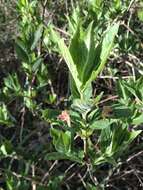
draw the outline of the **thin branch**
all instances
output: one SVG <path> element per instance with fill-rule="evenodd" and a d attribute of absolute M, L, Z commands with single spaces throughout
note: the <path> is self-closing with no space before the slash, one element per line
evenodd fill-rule
<path fill-rule="evenodd" d="M 54 169 L 55 165 L 59 164 L 58 163 L 57 159 L 52 165 L 48 171 L 49 172 L 46 172 L 41 181 L 43 183 L 50 174 L 50 172 Z"/>
<path fill-rule="evenodd" d="M 143 150 L 135 154 L 128 158 L 126 162 L 128 163 L 129 162 L 142 154 L 143 154 Z"/>
<path fill-rule="evenodd" d="M 20 143 L 22 143 L 23 136 L 23 132 L 25 119 L 26 110 L 25 106 L 24 106 L 21 111 L 22 114 L 21 119 L 20 132 Z"/>
<path fill-rule="evenodd" d="M 32 177 L 35 178 L 35 167 L 36 166 L 32 165 Z M 32 190 L 36 190 L 36 184 L 33 180 L 32 183 Z"/>
<path fill-rule="evenodd" d="M 114 95 L 116 96 L 110 96 L 107 98 L 99 102 L 98 105 L 99 105 L 111 100 L 116 100 L 118 97 L 118 95 Z"/>

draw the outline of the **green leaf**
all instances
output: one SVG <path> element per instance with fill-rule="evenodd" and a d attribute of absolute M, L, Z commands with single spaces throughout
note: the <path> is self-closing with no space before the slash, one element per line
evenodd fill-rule
<path fill-rule="evenodd" d="M 42 24 L 40 25 L 39 26 L 37 30 L 34 35 L 34 39 L 33 43 L 31 47 L 31 50 L 34 50 L 36 48 L 37 44 L 39 41 L 42 35 L 43 29 L 43 25 Z"/>
<path fill-rule="evenodd" d="M 103 69 L 112 49 L 115 37 L 118 31 L 119 25 L 119 23 L 116 23 L 114 24 L 108 28 L 106 32 L 101 45 L 97 47 L 96 51 L 95 62 L 95 64 L 93 70 L 91 71 L 91 75 L 89 79 L 86 83 L 87 86 L 91 81 L 92 81 L 96 79 L 98 75 Z M 96 62 L 96 61 L 97 59 L 99 62 L 100 63 Z M 100 60 L 99 58 L 100 56 Z"/>
<path fill-rule="evenodd" d="M 65 154 L 57 152 L 54 152 L 46 154 L 45 159 L 46 160 L 63 160 L 68 159 L 68 156 Z"/>
<path fill-rule="evenodd" d="M 21 39 L 17 39 L 15 45 L 15 49 L 17 54 L 20 60 L 21 59 L 23 61 L 28 63 L 30 59 L 27 51 L 25 47 L 24 43 Z"/>
<path fill-rule="evenodd" d="M 112 152 L 113 154 L 117 152 L 124 143 L 127 138 L 128 138 L 129 132 L 128 133 L 126 126 L 125 128 L 122 126 L 114 126 L 116 127 L 113 132 L 112 137 L 111 143 L 110 145 L 111 149 L 110 147 L 111 154 Z"/>
<path fill-rule="evenodd" d="M 134 130 L 131 132 L 129 131 L 127 126 L 125 125 L 121 125 L 123 126 L 117 126 L 114 130 L 112 136 L 111 145 L 110 143 L 110 148 L 108 149 L 108 153 L 113 154 L 119 154 L 123 152 L 121 151 L 124 151 L 129 144 L 142 132 L 140 131 L 134 131 Z"/>
<path fill-rule="evenodd" d="M 114 39 L 118 31 L 119 24 L 115 24 L 110 27 L 107 31 L 104 37 L 102 42 L 96 47 L 95 44 L 95 36 L 93 32 L 93 23 L 90 23 L 86 31 L 84 32 L 82 27 L 80 23 L 79 23 L 77 27 L 77 29 L 71 41 L 70 46 L 68 49 L 64 42 L 54 30 L 52 28 L 51 31 L 52 35 L 55 40 L 68 67 L 71 75 L 70 80 L 70 84 L 72 95 L 76 97 L 73 98 L 81 98 L 83 99 L 89 94 L 88 98 L 89 97 L 93 94 L 92 93 L 91 83 L 103 69 L 110 52 L 113 45 Z M 80 93 L 80 97 L 79 96 Z"/>
<path fill-rule="evenodd" d="M 77 27 L 77 29 L 73 37 L 72 37 L 70 45 L 69 50 L 70 53 L 77 70 L 79 75 L 80 81 L 82 76 L 81 77 L 83 67 L 87 58 L 88 49 L 87 49 L 84 39 L 84 34 L 83 30 L 81 26 L 81 25 L 80 23 Z"/>
<path fill-rule="evenodd" d="M 108 127 L 113 123 L 117 121 L 113 119 L 109 120 L 111 119 L 105 119 L 103 120 L 99 120 L 92 122 L 89 126 L 90 129 L 99 130 L 100 128 L 100 130 L 104 129 Z"/>
<path fill-rule="evenodd" d="M 79 79 L 79 74 L 77 70 L 77 68 L 74 62 L 73 61 L 73 60 L 69 51 L 63 40 L 60 40 L 59 43 L 59 47 L 61 47 L 61 52 L 66 62 L 72 76 L 75 82 L 77 88 L 80 94 L 81 82 Z"/>
<path fill-rule="evenodd" d="M 90 9 L 95 13 L 97 14 L 95 15 L 99 18 L 101 16 L 103 4 L 103 0 L 89 0 L 88 2 L 89 6 L 89 10 Z"/>
<path fill-rule="evenodd" d="M 112 132 L 110 126 L 102 130 L 100 135 L 99 140 L 102 153 L 103 152 L 105 152 L 105 151 L 110 144 L 111 142 Z"/>
<path fill-rule="evenodd" d="M 69 72 L 69 79 L 70 87 L 71 95 L 71 99 L 80 99 L 80 94 L 78 90 L 75 82 L 71 74 Z"/>
<path fill-rule="evenodd" d="M 92 67 L 94 58 L 95 51 L 94 53 L 95 47 L 95 45 L 93 31 L 93 23 L 94 22 L 90 23 L 86 31 L 84 33 L 82 27 L 80 23 L 77 27 L 77 29 L 71 41 L 69 49 L 70 52 L 75 65 L 76 65 L 77 70 L 79 75 L 79 78 L 82 84 L 84 83 L 84 80 L 86 80 L 86 76 L 84 75 L 91 75 L 90 70 L 88 69 L 86 68 Z M 82 98 L 85 99 L 85 98 L 87 99 L 91 97 L 92 95 L 92 91 L 91 84 L 89 84 L 82 92 Z M 75 93 L 75 85 L 73 85 L 71 89 L 73 93 L 74 91 Z M 78 96 L 73 97 L 76 98 L 78 98 Z M 88 72 L 87 72 L 88 70 L 90 71 Z M 81 92 L 81 89 L 80 90 Z"/>
<path fill-rule="evenodd" d="M 15 95 L 20 95 L 21 89 L 22 91 L 21 86 L 19 82 L 17 74 L 10 75 L 9 73 L 8 77 L 4 78 L 4 83 L 6 88 L 14 92 L 15 93 L 17 94 Z"/>
<path fill-rule="evenodd" d="M 32 67 L 32 70 L 34 73 L 38 71 L 38 67 L 39 68 L 43 61 L 43 59 L 41 58 L 39 58 L 35 60 Z"/>
<path fill-rule="evenodd" d="M 138 125 L 143 124 L 143 114 L 142 112 L 139 116 L 134 119 L 133 118 L 133 123 L 134 125 Z"/>
<path fill-rule="evenodd" d="M 0 105 L 0 124 L 9 126 L 13 124 L 14 118 L 12 118 L 12 117 L 7 109 L 7 108 L 5 104 L 1 104 L 3 105 Z"/>
<path fill-rule="evenodd" d="M 13 150 L 13 146 L 12 146 L 11 142 L 6 140 L 7 141 L 2 142 L 4 143 L 0 146 L 0 154 L 4 155 L 5 156 L 12 154 Z"/>
<path fill-rule="evenodd" d="M 137 98 L 138 98 L 137 92 L 135 88 L 134 87 L 134 86 L 129 85 L 131 84 L 125 83 L 124 84 L 125 88 L 133 95 Z"/>
<path fill-rule="evenodd" d="M 67 131 L 65 132 L 52 128 L 51 127 L 50 133 L 53 139 L 53 143 L 55 147 L 55 148 L 58 152 L 66 154 L 70 152 L 71 150 L 71 132 Z"/>
<path fill-rule="evenodd" d="M 78 25 L 82 20 L 81 16 L 80 18 L 81 12 L 79 6 L 75 7 L 77 8 L 73 8 L 72 15 L 70 16 L 66 15 L 67 21 L 68 19 L 69 32 L 73 34 L 75 33 Z"/>
<path fill-rule="evenodd" d="M 78 99 L 74 99 L 72 106 L 71 105 L 72 109 L 73 109 L 77 111 L 82 114 L 84 114 L 88 113 L 91 109 L 93 105 L 93 101 L 91 100 L 86 101 L 84 100 Z"/>
<path fill-rule="evenodd" d="M 114 0 L 114 3 L 113 4 L 116 10 L 120 10 L 122 7 L 122 1 L 120 0 Z"/>
<path fill-rule="evenodd" d="M 58 116 L 61 112 L 57 110 L 51 109 L 45 109 L 41 111 L 42 113 L 42 118 L 45 120 L 50 122 L 51 121 L 57 119 Z"/>
<path fill-rule="evenodd" d="M 91 72 L 93 68 L 95 56 L 96 52 L 95 54 L 95 39 L 94 41 L 95 36 L 93 32 L 93 21 L 88 27 L 87 31 L 85 32 L 84 41 L 84 42 L 86 46 L 87 52 L 86 59 L 84 60 L 84 64 L 81 66 L 83 67 L 82 70 L 82 83 L 84 84 L 90 76 L 91 74 Z"/>
<path fill-rule="evenodd" d="M 139 8 L 139 10 L 137 12 L 138 17 L 140 21 L 143 21 L 143 8 Z M 143 6 L 143 3 L 141 3 L 141 6 Z"/>
<path fill-rule="evenodd" d="M 64 39 L 61 39 L 57 33 L 51 28 L 51 32 L 53 37 L 58 44 L 58 46 L 63 57 L 66 63 L 73 78 L 79 93 L 80 93 L 81 81 L 79 79 L 79 74 L 76 66 L 73 60 L 69 50 L 63 40 Z"/>
<path fill-rule="evenodd" d="M 61 136 L 62 144 L 63 144 L 65 148 L 65 152 L 70 152 L 71 150 L 71 132 L 67 131 L 66 132 L 61 134 Z"/>
<path fill-rule="evenodd" d="M 120 97 L 127 101 L 128 99 L 128 93 L 126 88 L 125 90 L 124 82 L 121 80 L 119 80 L 117 84 L 117 88 L 118 94 Z"/>
<path fill-rule="evenodd" d="M 58 152 L 54 152 L 46 154 L 45 159 L 46 160 L 69 160 L 74 161 L 78 163 L 82 163 L 83 157 L 84 157 L 84 153 L 83 152 L 79 152 L 76 154 L 77 153 L 73 153 L 71 152 L 70 154 L 66 154 Z"/>
<path fill-rule="evenodd" d="M 123 105 L 120 106 L 116 105 L 118 106 L 115 105 L 114 109 L 113 107 L 113 113 L 115 118 L 118 119 L 131 119 L 131 118 L 133 114 L 133 113 L 132 109 L 126 106 L 121 106 Z"/>

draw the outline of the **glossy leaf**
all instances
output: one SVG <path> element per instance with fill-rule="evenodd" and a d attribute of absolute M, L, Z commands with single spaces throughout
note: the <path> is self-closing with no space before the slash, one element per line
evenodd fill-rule
<path fill-rule="evenodd" d="M 3 105 L 0 105 L 0 124 L 3 125 L 11 126 L 12 125 L 14 120 L 11 116 L 8 110 L 7 109 L 6 105 L 5 104 L 1 104 Z"/>
<path fill-rule="evenodd" d="M 112 119 L 111 120 L 109 119 L 103 119 L 105 120 L 98 120 L 91 123 L 89 127 L 91 128 L 89 129 L 100 130 L 110 127 L 109 126 L 113 123 L 117 121 Z"/>
<path fill-rule="evenodd" d="M 51 128 L 50 133 L 53 139 L 53 144 L 55 145 L 55 149 L 59 152 L 66 154 L 71 151 L 71 133 L 68 131 L 64 132 L 53 128 Z"/>
<path fill-rule="evenodd" d="M 69 160 L 74 161 L 78 163 L 82 163 L 83 158 L 84 156 L 83 152 L 79 152 L 78 154 L 75 154 L 71 152 L 70 154 L 66 154 L 58 152 L 51 152 L 53 153 L 48 153 L 45 158 L 47 160 Z"/>
<path fill-rule="evenodd" d="M 43 25 L 40 25 L 34 35 L 34 40 L 31 47 L 31 50 L 34 50 L 36 48 L 37 44 L 39 41 L 42 35 L 43 29 Z"/>
<path fill-rule="evenodd" d="M 43 59 L 41 58 L 37 58 L 36 61 L 35 60 L 32 67 L 32 71 L 35 73 L 37 70 L 38 72 L 38 69 L 42 63 Z"/>
<path fill-rule="evenodd" d="M 81 82 L 79 78 L 79 75 L 76 64 L 74 62 L 69 50 L 63 40 L 64 39 L 61 39 L 55 31 L 51 29 L 52 35 L 55 40 L 58 44 L 58 46 L 62 55 L 65 60 L 66 63 L 73 78 L 75 83 L 78 90 L 78 92 L 80 92 L 81 84 Z"/>
<path fill-rule="evenodd" d="M 105 34 L 104 38 L 103 39 L 102 44 L 97 47 L 96 50 L 95 55 L 96 53 L 95 58 L 95 60 L 93 67 L 92 71 L 91 69 L 91 74 L 88 80 L 86 78 L 85 82 L 85 86 L 89 83 L 96 79 L 98 75 L 103 69 L 110 53 L 114 43 L 115 36 L 116 36 L 118 31 L 119 25 L 120 24 L 116 23 L 109 27 L 109 28 Z M 96 61 L 97 59 L 98 61 L 97 63 Z M 87 69 L 86 72 L 88 72 Z"/>
<path fill-rule="evenodd" d="M 15 49 L 19 59 L 21 59 L 23 61 L 28 63 L 30 59 L 27 51 L 22 40 L 21 39 L 17 39 L 16 43 L 15 44 Z"/>

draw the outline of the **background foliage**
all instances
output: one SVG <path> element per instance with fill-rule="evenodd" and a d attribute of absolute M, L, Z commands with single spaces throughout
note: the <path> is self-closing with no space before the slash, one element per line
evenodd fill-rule
<path fill-rule="evenodd" d="M 109 1 L 96 0 L 64 1 L 50 1 L 24 0 L 12 1 L 0 0 L 0 7 L 0 79 L 0 188 L 11 190 L 37 189 L 41 190 L 48 189 L 52 190 L 59 189 L 85 189 L 89 190 L 110 189 L 141 189 L 143 185 L 142 164 L 142 145 L 143 101 L 143 55 L 142 51 L 143 43 L 142 35 L 143 21 L 143 2 L 138 0 L 126 1 L 117 0 Z"/>

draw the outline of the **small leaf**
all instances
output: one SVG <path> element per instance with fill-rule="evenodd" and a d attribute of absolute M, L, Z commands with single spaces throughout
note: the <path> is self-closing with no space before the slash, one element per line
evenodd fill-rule
<path fill-rule="evenodd" d="M 28 63 L 29 61 L 29 56 L 27 51 L 22 40 L 21 39 L 17 39 L 15 45 L 15 49 L 17 54 L 20 60 L 21 59 L 23 61 Z"/>
<path fill-rule="evenodd" d="M 55 148 L 58 152 L 66 154 L 70 152 L 71 150 L 71 132 L 67 131 L 65 132 L 52 128 L 50 129 L 50 133 L 53 139 L 53 143 L 55 146 Z"/>
<path fill-rule="evenodd" d="M 111 142 L 112 132 L 110 126 L 106 128 L 101 131 L 101 134 L 99 138 L 100 142 L 99 140 L 100 144 L 100 147 L 102 152 L 106 152 L 105 151 L 110 144 Z"/>
<path fill-rule="evenodd" d="M 76 66 L 74 62 L 68 49 L 63 40 L 60 40 L 59 42 L 59 46 L 62 54 L 66 62 L 72 76 L 75 82 L 77 88 L 80 94 L 81 81 L 79 79 L 79 74 L 77 70 Z"/>
<path fill-rule="evenodd" d="M 89 129 L 96 129 L 94 130 L 98 129 L 99 130 L 100 129 L 101 130 L 109 127 L 112 123 L 116 122 L 116 120 L 110 119 L 112 120 L 108 119 L 103 119 L 105 120 L 98 120 L 91 123 L 89 127 L 91 128 Z"/>
<path fill-rule="evenodd" d="M 38 28 L 34 35 L 34 39 L 33 43 L 31 47 L 31 50 L 34 50 L 36 48 L 37 44 L 39 41 L 42 35 L 43 29 L 43 25 L 41 24 Z"/>
<path fill-rule="evenodd" d="M 138 125 L 143 124 L 143 113 L 141 114 L 137 117 L 134 119 L 133 118 L 133 123 L 134 125 Z"/>
<path fill-rule="evenodd" d="M 56 43 L 57 43 L 61 53 L 66 63 L 73 78 L 77 88 L 77 89 L 80 94 L 81 81 L 79 79 L 79 74 L 76 66 L 74 62 L 70 52 L 63 40 L 64 39 L 61 39 L 57 33 L 51 28 L 51 32 L 53 37 L 54 38 Z"/>
<path fill-rule="evenodd" d="M 139 8 L 139 10 L 137 12 L 138 17 L 140 21 L 143 21 L 143 8 Z M 141 3 L 141 6 L 143 6 L 143 3 Z"/>
<path fill-rule="evenodd" d="M 79 152 L 76 154 L 77 153 L 73 153 L 71 152 L 70 154 L 66 154 L 57 152 L 51 152 L 53 153 L 49 153 L 45 156 L 45 160 L 70 160 L 78 163 L 82 163 L 83 157 L 84 157 L 84 153 L 83 152 Z"/>
<path fill-rule="evenodd" d="M 115 106 L 115 108 L 113 108 L 113 113 L 116 119 L 131 119 L 133 112 L 132 114 L 132 109 L 128 107 L 124 106 Z"/>
<path fill-rule="evenodd" d="M 16 93 L 16 95 L 20 95 L 21 90 L 21 86 L 19 82 L 17 74 L 10 75 L 9 73 L 8 77 L 4 78 L 4 82 L 5 86 L 6 87 L 10 90 Z"/>
<path fill-rule="evenodd" d="M 3 105 L 0 105 L 0 124 L 9 126 L 13 124 L 14 118 L 12 117 L 7 109 L 6 105 L 5 104 L 1 104 Z"/>
<path fill-rule="evenodd" d="M 39 59 L 35 59 L 37 60 L 33 63 L 32 70 L 34 73 L 36 72 L 42 63 L 43 59 L 41 58 L 37 58 Z"/>
<path fill-rule="evenodd" d="M 64 160 L 68 158 L 69 157 L 64 154 L 57 152 L 53 152 L 51 153 L 46 154 L 45 159 L 46 160 Z"/>
<path fill-rule="evenodd" d="M 59 117 L 60 111 L 52 109 L 45 109 L 43 110 L 42 111 L 42 118 L 45 120 L 50 122 L 51 121 L 57 119 L 58 115 Z"/>
<path fill-rule="evenodd" d="M 125 100 L 128 100 L 128 93 L 126 88 L 125 90 L 124 82 L 121 80 L 119 80 L 117 84 L 118 95 Z"/>
<path fill-rule="evenodd" d="M 95 62 L 95 66 L 93 68 L 91 72 L 91 75 L 89 79 L 86 83 L 87 86 L 90 82 L 91 82 L 96 79 L 98 75 L 103 69 L 108 58 L 110 53 L 113 46 L 114 40 L 116 35 L 118 31 L 119 25 L 119 23 L 117 23 L 109 27 L 109 29 L 107 29 L 106 33 L 103 39 L 102 44 L 99 45 L 96 50 Z M 100 56 L 100 60 L 99 58 Z M 98 59 L 98 63 L 97 61 Z"/>
<path fill-rule="evenodd" d="M 0 155 L 2 152 L 2 155 L 6 156 L 12 154 L 13 150 L 13 146 L 12 146 L 11 142 L 6 140 L 7 141 L 3 141 L 5 142 L 0 146 Z"/>

